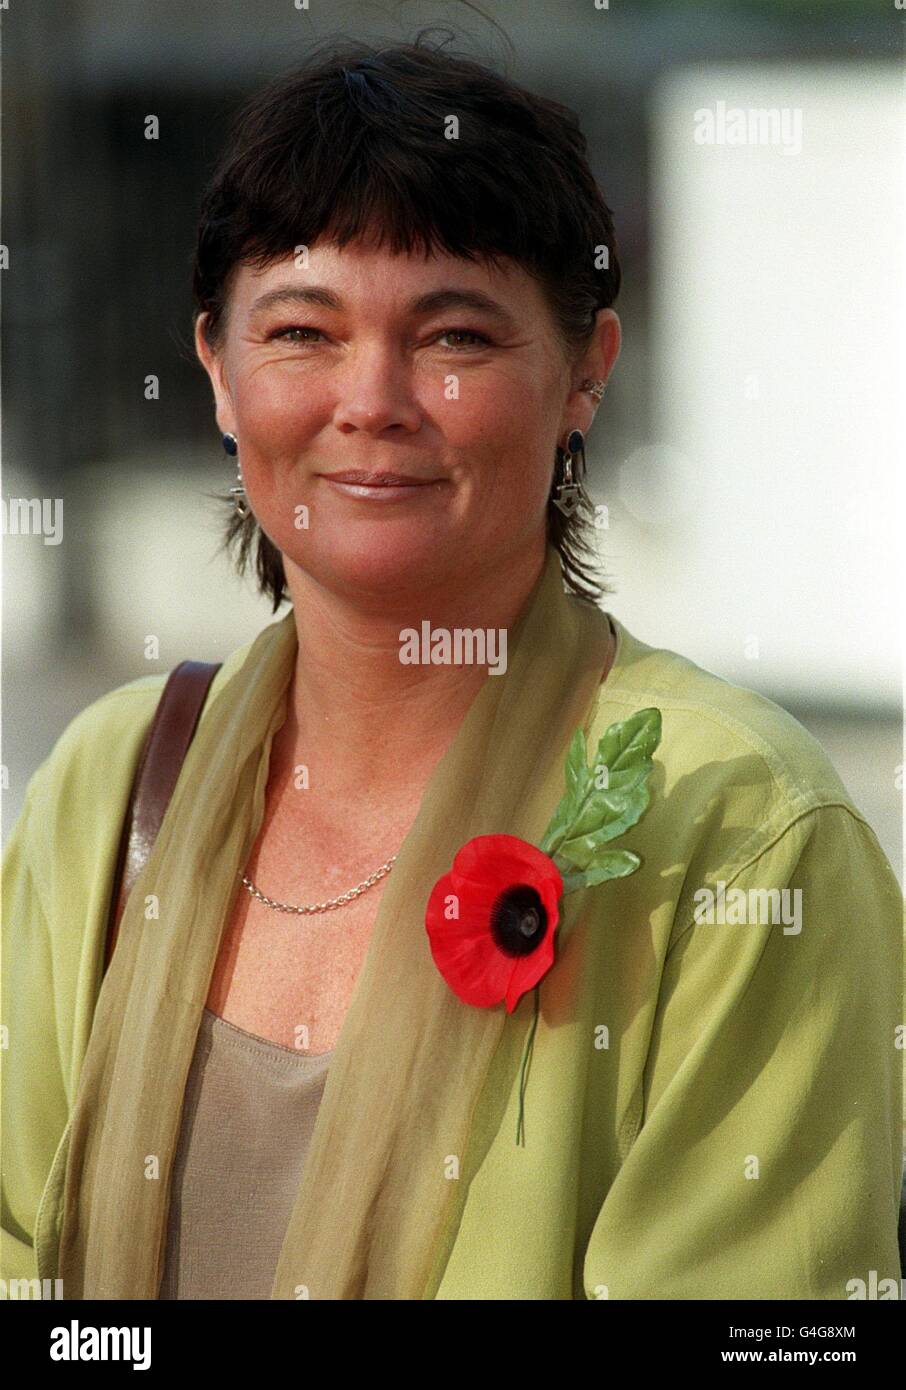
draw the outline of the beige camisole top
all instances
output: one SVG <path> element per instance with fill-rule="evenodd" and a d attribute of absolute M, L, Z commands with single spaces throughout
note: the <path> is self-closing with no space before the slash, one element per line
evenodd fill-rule
<path fill-rule="evenodd" d="M 172 1180 L 164 1266 L 159 1300 L 268 1299 L 322 1096 L 333 1051 L 318 1055 L 303 1054 L 242 1030 L 205 1008 L 186 1087 Z"/>

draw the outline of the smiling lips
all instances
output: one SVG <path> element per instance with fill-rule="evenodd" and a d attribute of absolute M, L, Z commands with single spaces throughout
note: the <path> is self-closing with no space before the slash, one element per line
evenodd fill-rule
<path fill-rule="evenodd" d="M 376 487 L 399 486 L 416 486 L 423 485 L 440 480 L 423 478 L 386 472 L 344 471 L 322 475 L 336 482 Z"/>
<path fill-rule="evenodd" d="M 374 502 L 389 502 L 400 499 L 411 498 L 415 492 L 444 483 L 442 478 L 421 478 L 389 472 L 373 472 L 348 470 L 339 472 L 320 475 L 337 491 L 347 496 L 365 499 Z"/>

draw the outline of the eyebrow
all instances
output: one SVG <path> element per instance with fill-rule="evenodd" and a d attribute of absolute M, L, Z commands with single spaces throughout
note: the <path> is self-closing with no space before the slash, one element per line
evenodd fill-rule
<path fill-rule="evenodd" d="M 419 316 L 462 308 L 476 310 L 495 320 L 505 329 L 511 331 L 516 328 L 516 321 L 500 303 L 480 290 L 455 287 L 447 287 L 428 292 L 409 302 L 407 311 Z M 284 285 L 267 292 L 254 301 L 250 309 L 250 314 L 258 313 L 281 304 L 297 304 L 314 305 L 340 311 L 344 306 L 343 300 L 331 290 L 322 286 Z"/>

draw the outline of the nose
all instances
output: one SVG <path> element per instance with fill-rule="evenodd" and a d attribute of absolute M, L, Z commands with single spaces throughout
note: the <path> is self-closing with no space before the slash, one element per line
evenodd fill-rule
<path fill-rule="evenodd" d="M 343 432 L 361 431 L 376 435 L 395 427 L 411 434 L 420 428 L 422 415 L 413 393 L 412 366 L 386 346 L 374 345 L 357 352 L 347 364 L 338 388 L 334 419 L 335 426 Z"/>

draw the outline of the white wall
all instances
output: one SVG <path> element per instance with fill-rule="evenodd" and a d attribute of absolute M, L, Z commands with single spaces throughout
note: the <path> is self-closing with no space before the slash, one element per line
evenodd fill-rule
<path fill-rule="evenodd" d="M 895 710 L 900 707 L 902 513 L 904 276 L 902 74 L 894 66 L 699 67 L 670 74 L 649 102 L 653 153 L 653 327 L 651 373 L 656 409 L 654 439 L 640 438 L 623 461 L 606 466 L 613 477 L 601 496 L 613 513 L 602 544 L 620 584 L 612 608 L 641 639 L 676 648 L 721 675 L 791 701 Z M 696 111 L 725 105 L 801 112 L 801 148 L 795 153 L 795 124 L 786 127 L 789 145 L 696 144 Z M 606 399 L 596 432 L 606 453 Z"/>

